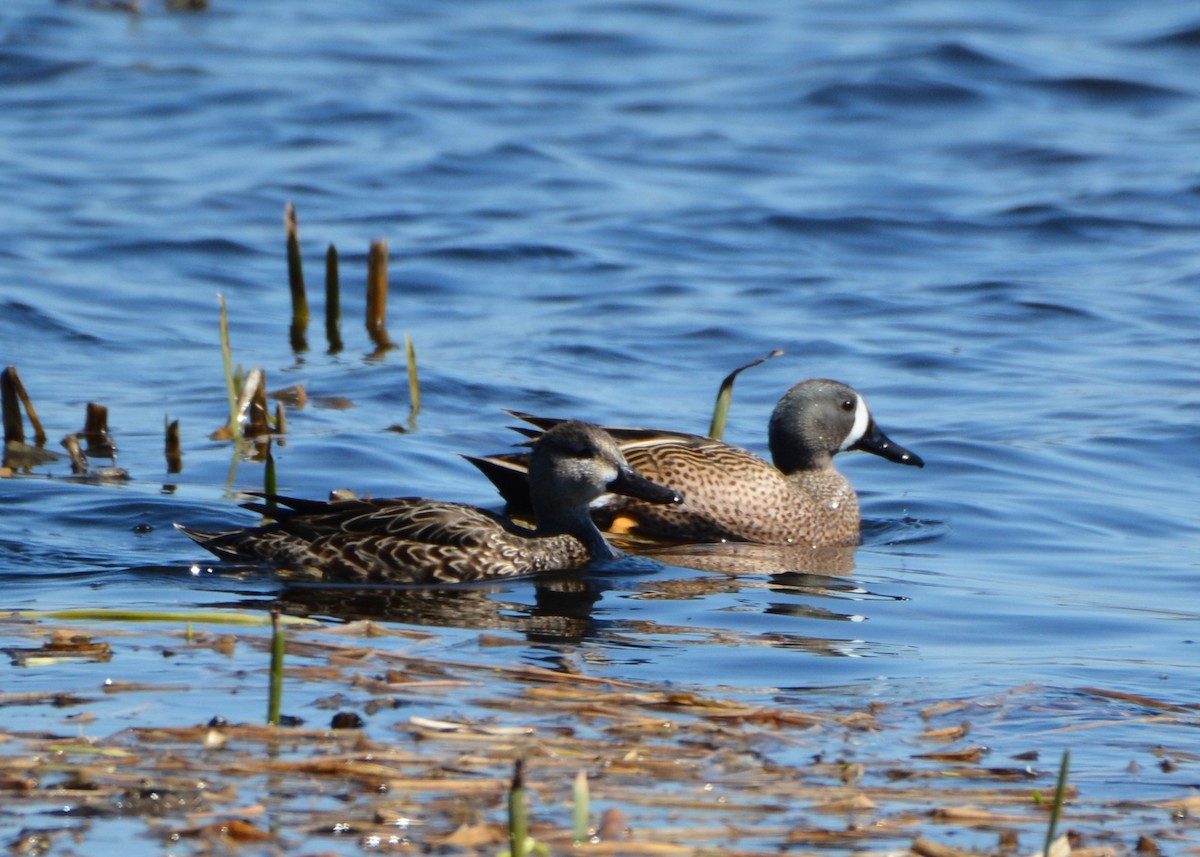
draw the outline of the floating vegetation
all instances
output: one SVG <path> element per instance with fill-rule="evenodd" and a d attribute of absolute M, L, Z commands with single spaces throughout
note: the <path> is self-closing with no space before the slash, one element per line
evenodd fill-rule
<path fill-rule="evenodd" d="M 1067 785 L 1065 763 L 1056 778 L 1031 764 L 1038 740 L 1058 741 L 1075 726 L 1018 736 L 1023 750 L 1010 765 L 980 766 L 979 753 L 921 749 L 920 725 L 971 718 L 974 733 L 988 733 L 1045 705 L 1045 688 L 1022 687 L 974 699 L 883 705 L 865 698 L 832 707 L 806 706 L 797 691 L 766 704 L 726 698 L 677 684 L 610 679 L 568 669 L 436 657 L 427 648 L 428 634 L 362 622 L 338 626 L 292 626 L 287 639 L 288 670 L 276 672 L 289 699 L 315 699 L 309 710 L 333 709 L 318 727 L 229 723 L 218 706 L 260 692 L 261 671 L 248 668 L 243 654 L 277 660 L 278 635 L 256 631 L 176 631 L 164 637 L 109 623 L 104 644 L 85 629 L 46 627 L 25 617 L 0 617 L 5 649 L 29 652 L 20 670 L 55 670 L 57 646 L 65 659 L 161 650 L 219 681 L 219 689 L 186 680 L 150 685 L 113 679 L 96 692 L 96 673 L 66 670 L 54 691 L 0 694 L 0 706 L 45 707 L 36 731 L 0 730 L 0 794 L 6 813 L 34 835 L 52 811 L 54 828 L 79 837 L 142 820 L 147 834 L 166 843 L 188 838 L 197 852 L 225 853 L 239 842 L 305 843 L 305 854 L 348 840 L 370 852 L 500 854 L 704 855 L 755 857 L 784 853 L 916 854 L 922 857 L 961 857 L 984 854 L 1108 857 L 1126 853 L 1195 852 L 1200 846 L 1200 801 L 1181 783 L 1157 783 L 1151 799 L 1088 797 L 1083 786 L 1124 776 L 1093 768 L 1081 785 Z M 1078 694 L 1061 700 L 1079 707 L 1087 729 L 1120 730 L 1105 743 L 1140 753 L 1188 760 L 1198 712 Z M 1068 834 L 1046 837 L 1050 809 L 1038 786 L 1062 795 L 1054 801 L 1071 825 Z M 161 704 L 119 706 L 117 727 L 105 720 L 104 699 L 133 694 Z M 1140 724 L 1149 716 L 1155 740 L 1143 747 Z M 1172 726 L 1179 730 L 1179 747 L 1161 745 Z M 1118 717 L 1104 718 L 1096 706 L 1120 705 Z M 187 709 L 206 711 L 189 723 Z"/>
<path fill-rule="evenodd" d="M 734 383 L 737 377 L 741 372 L 759 365 L 784 353 L 781 349 L 774 349 L 767 355 L 741 367 L 730 373 L 722 382 L 714 405 L 714 409 L 708 436 L 718 441 L 722 439 L 726 423 L 731 400 Z"/>

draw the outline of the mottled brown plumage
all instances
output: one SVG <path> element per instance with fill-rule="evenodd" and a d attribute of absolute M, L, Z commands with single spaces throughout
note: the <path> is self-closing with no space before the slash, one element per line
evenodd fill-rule
<path fill-rule="evenodd" d="M 528 575 L 550 570 L 580 568 L 592 558 L 618 556 L 589 518 L 587 504 L 608 490 L 639 497 L 650 504 L 680 502 L 677 494 L 632 472 L 613 439 L 595 426 L 568 420 L 541 435 L 534 445 L 529 467 L 537 529 L 531 531 L 491 512 L 463 504 L 418 498 L 322 501 L 276 498 L 284 508 L 270 508 L 258 502 L 245 505 L 276 520 L 264 526 L 208 534 L 176 525 L 198 543 L 221 558 L 263 563 L 328 579 L 348 582 L 451 583 Z"/>
<path fill-rule="evenodd" d="M 687 542 L 747 541 L 771 544 L 854 545 L 860 540 L 859 502 L 851 484 L 832 465 L 833 456 L 842 450 L 861 449 L 903 464 L 923 466 L 921 458 L 891 442 L 876 426 L 861 395 L 844 383 L 813 378 L 795 385 L 783 396 L 773 412 L 768 430 L 774 465 L 741 448 L 700 436 L 660 430 L 608 428 L 632 467 L 652 479 L 674 486 L 686 496 L 683 505 L 659 507 L 617 497 L 593 510 L 602 528 L 652 539 Z M 528 454 L 513 453 L 469 459 L 495 483 L 515 515 L 528 506 L 528 491 L 523 478 Z M 510 412 L 544 431 L 560 421 Z"/>

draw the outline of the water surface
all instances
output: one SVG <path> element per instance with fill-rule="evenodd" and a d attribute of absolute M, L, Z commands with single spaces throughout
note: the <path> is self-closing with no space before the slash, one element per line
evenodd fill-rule
<path fill-rule="evenodd" d="M 333 607 L 310 592 L 283 593 L 297 609 L 438 630 L 437 653 L 547 665 L 571 659 L 596 675 L 698 686 L 805 707 L 839 699 L 895 703 L 988 695 L 1031 684 L 1044 708 L 986 734 L 997 754 L 1071 746 L 1078 785 L 1092 797 L 1179 797 L 1196 781 L 1194 768 L 1128 781 L 1129 762 L 1153 769 L 1157 744 L 1178 748 L 1179 731 L 1060 732 L 1056 706 L 1086 685 L 1192 706 L 1197 698 L 1197 471 L 1200 181 L 1196 167 L 1200 16 L 1188 5 L 897 2 L 866 15 L 834 4 L 619 3 L 427 4 L 216 4 L 205 14 L 170 14 L 154 3 L 136 18 L 79 5 L 17 0 L 0 13 L 0 362 L 16 365 L 53 440 L 81 427 L 86 401 L 106 404 L 128 484 L 77 484 L 62 463 L 0 484 L 0 557 L 5 609 L 89 607 L 266 609 L 282 589 L 271 577 L 212 566 L 170 523 L 216 526 L 244 519 L 231 490 L 261 485 L 261 465 L 232 462 L 230 445 L 208 439 L 226 412 L 217 330 L 217 293 L 226 297 L 236 361 L 265 369 L 271 389 L 301 383 L 314 401 L 288 415 L 288 439 L 275 450 L 285 492 L 317 497 L 338 486 L 376 495 L 419 494 L 496 505 L 489 487 L 456 453 L 501 450 L 514 441 L 500 408 L 704 432 L 719 379 L 776 347 L 786 355 L 740 376 L 726 438 L 765 454 L 767 415 L 785 388 L 804 377 L 831 376 L 860 388 L 886 432 L 927 460 L 921 471 L 854 454 L 838 460 L 862 495 L 866 543 L 835 576 L 703 572 L 679 566 L 588 575 L 586 592 L 555 596 L 527 580 L 420 601 L 369 596 Z M 403 353 L 376 357 L 360 322 L 367 246 L 384 237 L 391 251 L 390 332 L 413 337 L 421 370 L 423 408 L 411 426 Z M 281 213 L 296 203 L 314 314 L 307 351 L 292 352 Z M 320 321 L 322 256 L 331 242 L 341 251 L 346 350 L 327 354 Z M 14 668 L 9 689 L 103 680 L 103 666 L 46 674 Z M 182 421 L 184 471 L 169 476 L 162 458 L 163 417 Z M 495 627 L 518 645 L 477 649 L 478 630 Z M 1114 713 L 1098 703 L 1076 709 L 1074 724 Z M 154 716 L 196 723 L 190 704 Z"/>

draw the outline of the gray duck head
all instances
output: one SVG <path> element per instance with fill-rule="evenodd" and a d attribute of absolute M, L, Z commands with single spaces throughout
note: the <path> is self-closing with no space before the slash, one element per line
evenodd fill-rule
<path fill-rule="evenodd" d="M 776 406 L 769 423 L 769 445 L 776 468 L 785 473 L 828 467 L 832 456 L 841 451 L 860 450 L 875 454 L 894 462 L 923 468 L 924 462 L 920 457 L 890 440 L 876 425 L 861 394 L 846 384 L 828 379 L 810 379 L 797 384 L 787 391 Z"/>
<path fill-rule="evenodd" d="M 576 421 L 565 421 L 542 433 L 534 443 L 529 465 L 530 491 L 539 534 L 568 533 L 586 542 L 594 555 L 610 555 L 614 554 L 590 519 L 589 503 L 606 493 L 616 493 L 659 504 L 681 503 L 683 499 L 678 492 L 643 477 L 630 467 L 613 438 L 602 429 L 592 424 Z"/>

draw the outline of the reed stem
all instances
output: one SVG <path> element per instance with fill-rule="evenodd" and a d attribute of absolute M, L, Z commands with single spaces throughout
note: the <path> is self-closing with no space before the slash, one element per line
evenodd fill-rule
<path fill-rule="evenodd" d="M 388 288 L 388 246 L 385 239 L 380 239 L 371 243 L 368 259 L 368 275 L 366 305 L 366 330 L 377 347 L 377 353 L 394 347 L 386 329 L 386 308 Z"/>
<path fill-rule="evenodd" d="M 415 349 L 410 336 L 405 332 L 405 344 L 408 382 L 410 397 L 410 407 L 409 420 L 410 424 L 414 421 L 421 408 L 420 386 L 418 376 Z"/>
<path fill-rule="evenodd" d="M 590 794 L 586 772 L 581 770 L 576 776 L 573 785 L 573 841 L 577 847 L 588 841 L 588 823 L 590 808 Z"/>
<path fill-rule="evenodd" d="M 229 435 L 237 444 L 241 439 L 241 428 L 238 410 L 238 390 L 234 375 L 231 347 L 230 342 L 227 307 L 223 295 L 218 292 L 218 299 L 220 307 L 219 328 L 220 344 L 227 392 L 229 412 L 229 420 L 227 426 Z"/>
<path fill-rule="evenodd" d="M 341 313 L 340 302 L 340 282 L 338 253 L 334 245 L 330 243 L 326 256 L 325 297 L 325 314 L 326 334 L 329 347 L 328 354 L 338 354 L 343 348 L 343 343 L 340 332 Z"/>
<path fill-rule="evenodd" d="M 276 608 L 271 614 L 272 639 L 271 644 L 269 691 L 267 721 L 268 725 L 278 726 L 280 722 L 283 670 L 283 664 L 286 640 L 280 620 L 280 613 Z"/>
<path fill-rule="evenodd" d="M 1064 750 L 1061 760 L 1056 786 L 1054 802 L 1052 806 L 1043 852 L 1043 857 L 1050 857 L 1052 846 L 1054 842 L 1057 828 L 1065 801 L 1066 786 L 1068 777 L 1070 754 L 1069 750 Z"/>
<path fill-rule="evenodd" d="M 302 268 L 302 260 L 298 239 L 298 223 L 294 203 L 288 202 L 285 207 L 284 222 L 286 238 L 289 286 L 291 295 L 292 315 L 290 334 L 291 346 L 295 352 L 302 352 L 307 350 L 306 332 L 310 317 Z"/>
<path fill-rule="evenodd" d="M 167 464 L 167 473 L 176 474 L 182 472 L 182 456 L 180 440 L 180 429 L 178 420 L 168 422 L 169 417 L 164 416 L 165 430 L 165 456 Z"/>
<path fill-rule="evenodd" d="M 523 760 L 517 759 L 514 764 L 514 771 L 510 788 L 508 805 L 509 813 L 509 827 L 510 857 L 523 857 L 527 850 L 528 828 L 528 800 L 524 786 L 523 777 Z"/>

